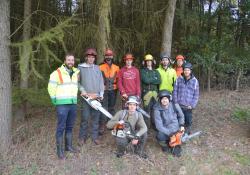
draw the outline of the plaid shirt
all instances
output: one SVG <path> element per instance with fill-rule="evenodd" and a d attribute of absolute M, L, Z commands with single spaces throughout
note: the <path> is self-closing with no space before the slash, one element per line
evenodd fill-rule
<path fill-rule="evenodd" d="M 193 108 L 195 108 L 197 104 L 199 96 L 199 83 L 197 79 L 192 75 L 190 79 L 188 80 L 187 80 L 182 76 L 178 77 L 178 78 L 175 83 L 174 88 L 173 95 L 173 99 L 174 103 L 177 103 L 183 106 L 190 106 Z"/>

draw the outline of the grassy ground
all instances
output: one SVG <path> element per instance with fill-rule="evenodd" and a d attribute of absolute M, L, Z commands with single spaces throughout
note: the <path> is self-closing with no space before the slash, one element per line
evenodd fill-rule
<path fill-rule="evenodd" d="M 150 174 L 154 175 L 163 174 L 176 174 L 183 175 L 187 174 L 216 175 L 233 175 L 240 174 L 245 175 L 250 174 L 250 120 L 238 121 L 231 116 L 236 108 L 250 109 L 250 90 L 242 92 L 222 91 L 215 91 L 208 94 L 202 93 L 197 109 L 194 110 L 193 125 L 193 130 L 202 130 L 203 134 L 198 138 L 191 141 L 183 146 L 183 153 L 182 157 L 178 158 L 173 157 L 169 154 L 163 154 L 155 139 L 155 134 L 153 130 L 150 130 L 146 151 L 149 156 L 148 160 L 141 159 L 136 156 L 129 154 L 120 159 L 114 156 L 115 146 L 114 141 L 108 130 L 102 138 L 103 144 L 97 146 L 92 143 L 90 138 L 85 146 L 80 148 L 81 152 L 77 155 L 67 154 L 67 159 L 64 161 L 58 161 L 55 152 L 55 140 L 54 136 L 56 121 L 54 109 L 36 109 L 32 110 L 32 115 L 23 122 L 14 123 L 13 130 L 13 143 L 8 153 L 4 157 L 0 158 L 0 174 L 22 175 L 41 174 L 71 174 L 75 175 L 82 174 L 88 174 L 92 175 L 103 174 L 113 174 L 117 175 L 126 174 Z M 79 114 L 74 132 L 76 145 L 79 128 Z"/>

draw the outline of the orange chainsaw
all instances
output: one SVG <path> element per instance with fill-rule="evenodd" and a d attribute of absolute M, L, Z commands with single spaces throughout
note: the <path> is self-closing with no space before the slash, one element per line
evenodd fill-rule
<path fill-rule="evenodd" d="M 200 135 L 203 132 L 199 131 L 189 135 L 185 133 L 184 135 L 184 131 L 178 131 L 177 133 L 170 137 L 169 145 L 170 147 L 174 147 L 178 145 L 182 145 L 181 144 L 186 142 L 192 138 Z"/>

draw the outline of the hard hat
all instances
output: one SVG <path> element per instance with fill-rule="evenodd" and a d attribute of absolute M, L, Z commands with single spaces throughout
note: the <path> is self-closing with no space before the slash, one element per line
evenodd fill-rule
<path fill-rule="evenodd" d="M 166 97 L 170 100 L 172 100 L 172 96 L 170 92 L 166 90 L 160 90 L 158 94 L 158 95 L 160 101 L 163 97 Z"/>
<path fill-rule="evenodd" d="M 177 55 L 176 58 L 176 60 L 180 60 L 178 59 L 184 60 L 185 59 L 183 55 Z"/>
<path fill-rule="evenodd" d="M 127 101 L 125 105 L 128 105 L 130 103 L 135 103 L 137 106 L 139 104 L 138 100 L 136 96 L 129 96 Z"/>
<path fill-rule="evenodd" d="M 104 56 L 113 56 L 113 51 L 111 49 L 107 48 L 105 52 Z"/>
<path fill-rule="evenodd" d="M 146 56 L 145 54 L 144 61 L 153 61 L 154 59 L 152 55 L 151 54 L 147 54 Z"/>
<path fill-rule="evenodd" d="M 94 48 L 88 48 L 87 50 L 86 48 L 85 55 L 85 56 L 90 55 L 91 55 L 96 57 L 97 55 L 96 49 Z"/>
<path fill-rule="evenodd" d="M 131 54 L 129 53 L 125 55 L 123 59 L 126 60 L 130 60 L 128 59 L 133 60 L 134 58 L 135 57 Z"/>
<path fill-rule="evenodd" d="M 187 68 L 191 70 L 192 70 L 192 64 L 188 62 L 183 65 L 183 69 Z"/>

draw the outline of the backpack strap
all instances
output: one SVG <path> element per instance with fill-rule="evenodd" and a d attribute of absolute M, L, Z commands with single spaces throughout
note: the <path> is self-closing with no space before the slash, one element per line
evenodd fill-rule
<path fill-rule="evenodd" d="M 123 110 L 121 117 L 120 116 L 119 121 L 121 120 L 125 120 L 124 119 L 127 114 L 127 110 Z"/>
<path fill-rule="evenodd" d="M 57 71 L 59 78 L 60 85 L 61 84 L 63 84 L 63 81 L 62 74 L 59 68 L 58 67 Z"/>

